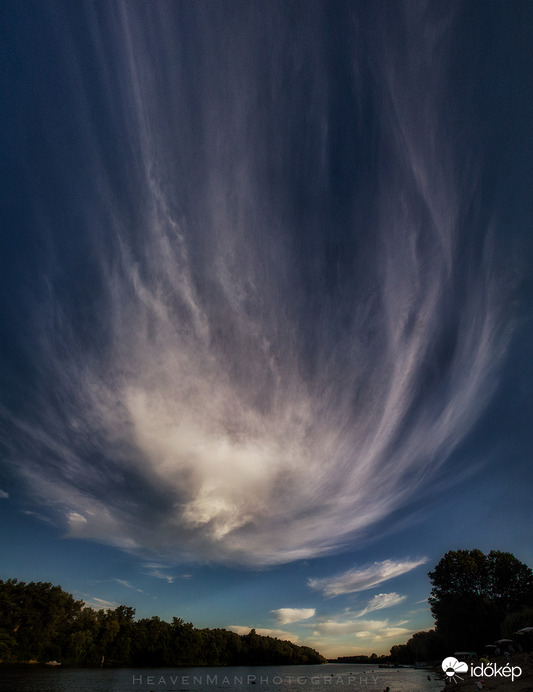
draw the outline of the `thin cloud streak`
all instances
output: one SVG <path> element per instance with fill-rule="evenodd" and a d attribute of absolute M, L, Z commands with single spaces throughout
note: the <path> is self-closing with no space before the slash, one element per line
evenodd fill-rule
<path fill-rule="evenodd" d="M 145 593 L 144 591 L 132 585 L 129 581 L 120 579 L 116 577 L 113 581 L 118 584 L 126 588 L 131 589 L 139 593 Z"/>
<path fill-rule="evenodd" d="M 381 620 L 363 620 L 355 618 L 345 620 L 329 619 L 317 623 L 313 636 L 336 637 L 350 635 L 363 638 L 371 636 L 373 639 L 384 638 L 401 634 L 407 634 L 412 630 L 402 627 L 406 621 L 391 623 L 389 619 Z"/>
<path fill-rule="evenodd" d="M 112 610 L 118 607 L 119 604 L 95 597 L 90 600 L 84 602 L 86 607 L 88 607 L 94 610 Z"/>
<path fill-rule="evenodd" d="M 31 411 L 1 412 L 13 434 L 6 442 L 15 472 L 23 477 L 42 511 L 58 518 L 70 537 L 101 541 L 153 560 L 226 563 L 262 567 L 337 552 L 429 488 L 450 483 L 438 474 L 482 413 L 493 393 L 513 324 L 504 310 L 510 278 L 498 275 L 494 265 L 495 245 L 489 230 L 481 227 L 482 258 L 460 244 L 466 210 L 476 204 L 475 187 L 459 179 L 460 156 L 445 133 L 440 109 L 447 90 L 445 58 L 446 23 L 422 31 L 414 6 L 406 5 L 405 25 L 412 27 L 396 51 L 366 37 L 377 78 L 373 83 L 376 128 L 381 132 L 371 156 L 378 162 L 367 183 L 372 195 L 355 188 L 344 201 L 343 219 L 330 195 L 336 119 L 330 119 L 326 96 L 334 87 L 322 43 L 307 40 L 321 25 L 312 15 L 291 45 L 276 45 L 277 27 L 252 4 L 236 26 L 222 8 L 178 5 L 185 18 L 169 13 L 169 4 L 153 4 L 143 9 L 125 2 L 89 15 L 96 71 L 110 102 L 107 116 L 116 130 L 127 134 L 117 183 L 97 132 L 88 135 L 86 166 L 98 185 L 92 207 L 80 212 L 94 270 L 88 323 L 80 323 L 78 306 L 54 276 L 62 252 L 45 268 L 47 289 L 36 299 L 29 323 L 35 348 L 33 365 L 40 377 L 30 393 Z M 367 589 L 423 563 L 386 562 L 329 579 L 309 581 L 328 596 Z M 310 113 L 305 156 L 295 149 L 304 113 Z M 265 65 L 257 37 L 267 35 L 277 47 Z M 99 111 L 89 86 L 80 84 L 87 108 Z M 182 18 L 192 37 L 176 53 Z M 343 228 L 333 248 L 325 220 Z M 351 60 L 362 72 L 367 62 L 355 49 Z M 469 258 L 476 263 L 470 273 L 457 271 Z M 155 563 L 151 575 L 173 582 Z M 283 166 L 288 159 L 300 163 L 290 175 Z M 86 125 L 87 109 L 79 107 L 78 118 Z M 283 79 L 298 86 L 282 92 Z M 65 77 L 77 84 L 73 66 Z M 196 65 L 193 80 L 186 65 Z"/>
<path fill-rule="evenodd" d="M 161 564 L 155 563 L 149 563 L 144 565 L 147 574 L 152 577 L 166 581 L 170 584 L 174 583 L 176 576 L 166 574 L 163 570 L 168 568 L 166 566 Z"/>
<path fill-rule="evenodd" d="M 367 606 L 357 615 L 360 617 L 370 612 L 387 608 L 392 607 L 406 600 L 407 596 L 398 594 L 393 592 L 394 593 L 383 593 L 375 595 L 367 604 Z"/>
<path fill-rule="evenodd" d="M 308 579 L 308 583 L 311 588 L 322 591 L 326 597 L 330 597 L 367 590 L 396 577 L 409 572 L 419 566 L 428 562 L 428 558 L 424 557 L 414 560 L 387 560 L 376 562 L 371 565 L 357 567 L 332 577 Z M 374 605 L 387 602 L 387 598 L 397 597 L 397 594 L 379 594 L 373 598 Z"/>

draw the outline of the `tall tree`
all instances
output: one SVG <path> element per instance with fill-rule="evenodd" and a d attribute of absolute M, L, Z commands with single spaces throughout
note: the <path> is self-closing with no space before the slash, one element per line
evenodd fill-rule
<path fill-rule="evenodd" d="M 429 601 L 436 624 L 436 630 L 443 637 L 450 647 L 472 650 L 481 647 L 487 639 L 496 639 L 500 634 L 502 622 L 508 614 L 526 606 L 533 605 L 533 572 L 528 566 L 522 563 L 512 554 L 500 551 L 492 551 L 487 555 L 477 549 L 450 551 L 441 559 L 429 576 L 433 585 Z"/>

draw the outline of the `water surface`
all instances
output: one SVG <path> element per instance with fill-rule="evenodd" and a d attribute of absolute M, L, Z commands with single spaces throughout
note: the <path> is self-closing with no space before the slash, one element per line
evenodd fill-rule
<path fill-rule="evenodd" d="M 391 692 L 440 692 L 444 684 L 430 671 L 403 668 L 399 669 L 381 669 L 359 664 L 326 664 L 305 666 L 229 667 L 161 668 L 95 669 L 41 668 L 14 668 L 0 669 L 0 689 L 4 692 L 150 692 L 216 692 L 223 690 L 230 692 L 346 692 L 382 692 L 388 686 Z"/>

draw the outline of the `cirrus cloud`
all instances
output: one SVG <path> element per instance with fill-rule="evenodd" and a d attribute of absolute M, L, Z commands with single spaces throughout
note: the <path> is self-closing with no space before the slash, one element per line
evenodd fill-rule
<path fill-rule="evenodd" d="M 236 22 L 231 12 L 162 3 L 151 4 L 148 25 L 142 4 L 102 5 L 100 19 L 88 20 L 87 37 L 94 55 L 95 78 L 83 83 L 76 68 L 86 57 L 65 55 L 61 73 L 79 99 L 72 99 L 72 130 L 86 133 L 75 148 L 86 172 L 79 188 L 57 189 L 32 233 L 50 243 L 25 305 L 24 333 L 16 337 L 27 378 L 11 398 L 20 408 L 0 411 L 12 472 L 22 476 L 40 513 L 56 516 L 72 537 L 110 544 L 155 561 L 214 562 L 263 567 L 337 552 L 438 483 L 447 486 L 454 474 L 438 475 L 490 401 L 512 329 L 507 300 L 514 273 L 494 266 L 497 249 L 488 227 L 470 228 L 478 202 L 476 182 L 467 183 L 459 141 L 454 142 L 442 110 L 449 88 L 439 29 L 413 3 L 398 6 L 407 30 L 394 42 L 374 42 L 375 30 L 367 25 L 368 55 L 347 44 L 349 60 L 331 60 L 324 41 L 309 41 L 305 30 L 282 48 L 275 26 L 253 2 Z M 387 563 L 310 584 L 331 596 L 371 588 L 404 569 Z M 350 66 L 340 79 L 353 84 L 353 112 L 336 111 L 328 96 L 338 75 L 328 71 L 342 62 Z M 75 218 L 90 263 L 83 273 L 60 231 L 68 218 Z M 376 138 L 354 126 L 369 106 L 356 100 L 374 90 Z M 368 189 L 337 190 L 342 166 L 349 168 L 346 180 L 367 179 Z M 368 145 L 372 149 L 355 176 L 351 164 Z M 361 90 L 358 80 L 370 62 L 376 71 Z M 58 132 L 42 130 L 41 141 L 57 141 Z M 264 62 L 263 45 L 274 45 L 272 60 Z M 309 12 L 309 30 L 321 32 L 315 16 Z M 47 199 L 35 179 L 35 199 Z M 336 139 L 354 146 L 344 154 Z M 465 248 L 463 234 L 476 240 Z M 59 215 L 57 198 L 66 199 Z"/>
<path fill-rule="evenodd" d="M 355 618 L 343 619 L 330 618 L 316 624 L 314 633 L 314 636 L 319 636 L 336 637 L 350 635 L 360 638 L 366 638 L 371 636 L 374 639 L 385 639 L 391 637 L 400 636 L 409 634 L 412 630 L 402 626 L 408 623 L 404 621 L 392 623 L 387 619 L 381 620 L 367 620 Z"/>
<path fill-rule="evenodd" d="M 369 601 L 364 609 L 357 615 L 361 616 L 366 614 L 366 613 L 391 607 L 396 605 L 406 600 L 407 596 L 398 594 L 393 592 L 394 593 L 381 593 L 376 595 Z"/>
<path fill-rule="evenodd" d="M 308 578 L 308 583 L 311 588 L 322 591 L 326 597 L 330 597 L 367 590 L 410 571 L 427 562 L 429 558 L 423 557 L 416 559 L 393 560 L 389 559 L 360 567 L 356 567 L 340 574 L 324 578 Z M 370 609 L 376 609 L 389 606 L 382 604 L 395 598 L 404 599 L 396 594 L 380 594 L 372 599 L 376 607 Z"/>

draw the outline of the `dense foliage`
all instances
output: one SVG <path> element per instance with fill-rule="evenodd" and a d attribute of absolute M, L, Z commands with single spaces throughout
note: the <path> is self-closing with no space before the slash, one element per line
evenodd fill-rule
<path fill-rule="evenodd" d="M 313 649 L 270 637 L 260 636 L 253 630 L 242 636 L 223 629 L 199 629 L 175 616 L 170 624 L 157 617 L 135 620 L 135 609 L 121 605 L 113 610 L 93 610 L 61 589 L 49 583 L 25 583 L 14 580 L 0 581 L 0 659 L 6 662 L 58 660 L 66 665 L 83 666 L 181 666 L 204 665 L 269 665 L 321 663 L 326 660 Z"/>
<path fill-rule="evenodd" d="M 399 664 L 413 664 L 419 662 L 426 662 L 439 661 L 449 655 L 451 650 L 441 636 L 434 630 L 417 632 L 411 637 L 406 644 L 396 645 L 391 648 L 390 654 L 391 662 Z"/>
<path fill-rule="evenodd" d="M 406 644 L 393 646 L 391 650 L 391 661 L 400 664 L 409 664 L 419 661 L 437 661 L 459 650 L 483 652 L 486 643 L 492 643 L 500 637 L 512 638 L 518 629 L 533 625 L 533 571 L 509 552 L 492 551 L 486 555 L 478 549 L 449 551 L 428 575 L 433 585 L 429 601 L 436 625 L 435 630 L 415 633 Z M 524 636 L 520 641 L 527 646 L 529 640 Z"/>
<path fill-rule="evenodd" d="M 433 586 L 429 601 L 436 624 L 436 630 L 444 640 L 458 649 L 475 650 L 500 637 L 504 620 L 510 615 L 533 605 L 533 571 L 510 553 L 492 550 L 487 556 L 478 549 L 449 551 L 429 574 Z"/>

